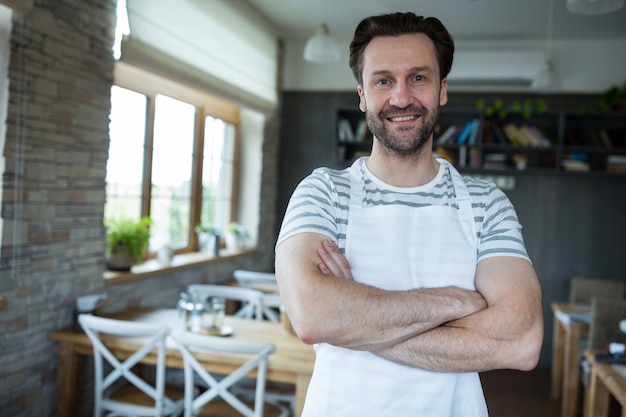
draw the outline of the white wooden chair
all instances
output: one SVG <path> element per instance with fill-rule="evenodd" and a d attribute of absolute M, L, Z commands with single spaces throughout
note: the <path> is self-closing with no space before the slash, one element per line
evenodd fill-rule
<path fill-rule="evenodd" d="M 98 317 L 87 314 L 80 314 L 78 320 L 93 345 L 95 373 L 94 417 L 101 417 L 106 410 L 110 411 L 109 416 L 177 416 L 182 413 L 183 407 L 184 391 L 179 388 L 165 388 L 165 377 L 166 339 L 170 330 L 163 326 Z M 100 336 L 109 335 L 127 338 L 141 345 L 132 355 L 124 360 L 117 357 L 106 345 Z M 156 380 L 150 383 L 133 372 L 133 367 L 156 349 Z M 113 368 L 105 375 L 105 363 L 107 363 Z"/>
<path fill-rule="evenodd" d="M 242 306 L 233 316 L 251 319 L 262 320 L 263 316 L 263 293 L 257 290 L 233 286 L 208 284 L 193 284 L 188 286 L 187 290 L 194 300 L 205 300 L 211 297 L 221 297 L 227 300 L 232 300 L 240 302 Z"/>
<path fill-rule="evenodd" d="M 248 288 L 258 289 L 261 287 L 276 288 L 275 292 L 263 292 L 263 314 L 269 321 L 279 322 L 280 320 L 279 310 L 282 303 L 277 287 L 276 277 L 274 273 L 243 270 L 235 270 L 233 274 L 234 279 L 238 282 L 241 287 Z"/>
<path fill-rule="evenodd" d="M 210 336 L 182 332 L 171 335 L 182 353 L 184 364 L 185 396 L 184 417 L 198 416 L 206 405 L 211 406 L 210 402 L 219 398 L 223 399 L 241 414 L 247 417 L 263 417 L 265 402 L 265 388 L 268 356 L 273 353 L 275 348 L 271 342 L 255 342 L 224 338 L 217 336 Z M 214 353 L 246 355 L 250 357 L 240 368 L 222 378 L 207 371 L 198 361 L 195 355 L 208 351 Z M 251 407 L 231 392 L 234 385 L 255 369 L 257 368 L 254 401 L 254 405 Z M 197 376 L 204 382 L 205 391 L 197 395 L 193 392 L 197 386 Z M 206 415 L 214 415 L 210 413 Z"/>
<path fill-rule="evenodd" d="M 200 300 L 215 296 L 224 298 L 228 300 L 233 300 L 241 302 L 242 306 L 233 316 L 250 319 L 261 320 L 266 317 L 264 300 L 266 295 L 260 291 L 252 288 L 241 287 L 226 285 L 202 284 L 192 284 L 187 287 L 188 293 Z M 272 383 L 270 388 L 265 394 L 265 403 L 281 408 L 281 417 L 285 417 L 292 413 L 295 408 L 295 397 L 289 388 L 277 383 Z M 241 381 L 234 389 L 237 394 L 242 397 L 250 398 L 253 391 L 251 388 L 254 382 L 252 379 L 248 378 Z M 289 404 L 289 410 L 285 409 L 283 404 Z"/>

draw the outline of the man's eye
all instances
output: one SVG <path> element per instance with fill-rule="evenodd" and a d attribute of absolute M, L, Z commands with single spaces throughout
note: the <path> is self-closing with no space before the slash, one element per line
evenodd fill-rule
<path fill-rule="evenodd" d="M 383 79 L 377 82 L 378 85 L 385 85 L 389 84 L 389 80 Z"/>
<path fill-rule="evenodd" d="M 414 76 L 414 81 L 421 81 L 425 78 L 421 75 L 418 75 Z"/>

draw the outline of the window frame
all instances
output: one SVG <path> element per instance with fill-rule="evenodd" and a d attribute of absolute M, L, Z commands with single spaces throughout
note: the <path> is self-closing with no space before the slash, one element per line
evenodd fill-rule
<path fill-rule="evenodd" d="M 240 111 L 239 107 L 207 92 L 192 86 L 191 80 L 188 85 L 148 71 L 118 60 L 114 69 L 114 85 L 131 90 L 146 96 L 148 101 L 147 105 L 146 144 L 142 186 L 141 216 L 149 215 L 151 202 L 152 147 L 154 131 L 155 101 L 156 95 L 161 94 L 193 105 L 197 108 L 195 124 L 194 142 L 191 178 L 192 183 L 191 188 L 192 197 L 190 211 L 190 223 L 188 240 L 189 244 L 183 248 L 178 248 L 174 253 L 179 254 L 199 251 L 198 236 L 193 230 L 200 221 L 202 198 L 202 161 L 204 145 L 204 123 L 207 116 L 217 118 L 233 125 L 235 130 L 234 141 L 234 152 L 230 218 L 233 223 L 237 219 L 240 170 L 240 150 L 241 138 Z M 156 253 L 148 253 L 147 258 L 156 258 Z"/>

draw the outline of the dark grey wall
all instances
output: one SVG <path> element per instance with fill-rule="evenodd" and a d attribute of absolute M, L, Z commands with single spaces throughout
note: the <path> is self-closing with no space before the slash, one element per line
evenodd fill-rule
<path fill-rule="evenodd" d="M 567 300 L 570 278 L 575 275 L 620 280 L 626 280 L 626 176 L 610 176 L 594 174 L 524 173 L 511 173 L 515 178 L 515 189 L 505 191 L 515 206 L 524 230 L 524 238 L 542 285 L 545 327 L 544 345 L 539 367 L 550 366 L 552 343 L 552 321 L 551 302 Z M 290 196 L 299 181 L 318 166 L 335 166 L 335 125 L 337 108 L 357 108 L 358 98 L 356 93 L 322 93 L 288 92 L 283 95 L 283 101 L 277 212 L 279 226 Z M 578 106 L 590 105 L 597 97 L 585 95 L 553 95 L 545 98 L 551 110 L 572 109 Z M 477 98 L 484 98 L 488 103 L 499 97 L 506 103 L 524 100 L 525 96 L 514 95 L 462 94 L 450 95 L 450 106 L 473 106 Z"/>

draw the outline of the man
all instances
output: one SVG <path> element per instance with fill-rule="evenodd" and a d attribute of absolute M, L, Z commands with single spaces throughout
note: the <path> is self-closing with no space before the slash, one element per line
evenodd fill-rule
<path fill-rule="evenodd" d="M 316 363 L 303 412 L 305 417 L 334 416 L 487 416 L 487 412 L 478 372 L 498 368 L 529 370 L 536 366 L 543 338 L 541 295 L 538 280 L 525 249 L 517 216 L 507 197 L 491 183 L 461 177 L 450 164 L 432 155 L 433 128 L 437 120 L 439 107 L 447 103 L 447 76 L 451 68 L 455 43 L 440 21 L 405 12 L 366 18 L 358 25 L 350 49 L 350 65 L 358 82 L 359 105 L 374 136 L 371 156 L 357 160 L 352 167 L 342 171 L 318 168 L 297 187 L 287 210 L 276 248 L 276 272 L 280 291 L 295 331 L 304 342 L 316 345 Z"/>

